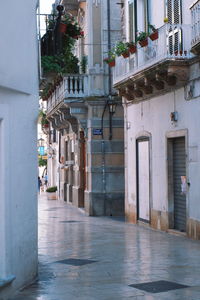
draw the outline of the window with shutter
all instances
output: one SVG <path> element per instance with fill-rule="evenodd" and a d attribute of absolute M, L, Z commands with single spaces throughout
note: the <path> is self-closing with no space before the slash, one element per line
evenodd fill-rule
<path fill-rule="evenodd" d="M 169 0 L 166 2 L 167 8 L 167 15 L 168 21 L 171 25 L 173 22 L 172 10 L 173 11 L 172 5 L 172 1 L 174 0 Z"/>
<path fill-rule="evenodd" d="M 182 6 L 181 0 L 167 0 L 166 3 L 166 12 L 169 24 L 181 24 L 182 22 L 181 8 Z"/>
<path fill-rule="evenodd" d="M 181 49 L 182 51 L 182 31 L 178 24 L 181 24 L 182 23 L 181 6 L 181 0 L 167 0 L 166 3 L 166 8 L 167 16 L 169 24 L 174 24 L 169 29 L 168 37 L 169 51 L 170 54 L 176 53 L 178 51 L 179 53 Z M 175 25 L 176 24 L 177 24 L 177 26 Z"/>

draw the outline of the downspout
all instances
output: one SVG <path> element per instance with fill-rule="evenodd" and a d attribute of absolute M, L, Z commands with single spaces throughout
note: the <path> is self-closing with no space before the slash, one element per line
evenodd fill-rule
<path fill-rule="evenodd" d="M 104 216 L 106 213 L 106 206 L 105 204 L 106 200 L 106 183 L 105 164 L 105 143 L 103 130 L 104 128 L 103 124 L 104 116 L 105 113 L 108 105 L 109 99 L 106 100 L 108 101 L 106 101 L 102 115 L 101 121 L 102 139 L 101 145 L 102 157 L 102 187 L 104 198 Z M 112 51 L 111 50 L 111 44 L 110 25 L 110 0 L 107 0 L 107 23 L 108 41 L 108 52 Z M 112 91 L 111 71 L 111 70 L 110 66 L 108 69 L 108 81 L 109 95 L 111 95 Z M 109 113 L 109 117 L 110 119 L 110 115 Z M 112 121 L 109 119 L 110 122 L 109 123 Z"/>
<path fill-rule="evenodd" d="M 110 15 L 110 0 L 107 0 L 107 16 L 108 32 L 108 54 L 111 50 L 111 35 L 110 30 L 111 32 Z M 111 69 L 109 66 L 108 70 L 109 90 L 109 97 L 111 97 L 112 93 L 112 78 Z M 109 140 L 112 140 L 112 115 L 113 115 L 109 110 Z"/>

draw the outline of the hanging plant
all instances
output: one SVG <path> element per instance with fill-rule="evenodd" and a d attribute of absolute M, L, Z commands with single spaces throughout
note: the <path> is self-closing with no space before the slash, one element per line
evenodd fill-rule
<path fill-rule="evenodd" d="M 125 43 L 121 41 L 120 41 L 116 44 L 115 51 L 116 55 L 119 56 L 121 55 L 125 58 L 129 57 L 130 54 L 129 49 L 127 43 Z"/>
<path fill-rule="evenodd" d="M 145 32 L 139 32 L 137 36 L 137 42 L 139 43 L 141 47 L 146 47 L 148 44 L 148 34 Z"/>
<path fill-rule="evenodd" d="M 108 57 L 104 58 L 104 60 L 110 67 L 114 67 L 115 65 L 115 56 L 116 58 L 115 54 L 114 50 L 115 51 L 114 49 L 112 50 L 108 53 Z"/>
<path fill-rule="evenodd" d="M 156 27 L 154 26 L 150 24 L 149 23 L 149 28 L 152 32 L 149 36 L 149 38 L 153 41 L 158 39 L 158 29 L 154 28 Z"/>
<path fill-rule="evenodd" d="M 137 51 L 137 47 L 135 43 L 133 42 L 128 42 L 127 44 L 129 52 L 132 54 L 136 53 Z"/>

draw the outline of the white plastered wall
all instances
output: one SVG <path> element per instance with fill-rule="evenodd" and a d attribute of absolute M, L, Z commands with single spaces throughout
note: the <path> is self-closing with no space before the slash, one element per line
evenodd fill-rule
<path fill-rule="evenodd" d="M 1 0 L 0 7 L 1 57 L 0 62 L 0 239 L 1 243 L 0 250 L 0 278 L 5 279 L 12 275 L 16 277 L 12 284 L 0 291 L 0 298 L 5 298 L 19 288 L 29 283 L 36 276 L 37 270 L 37 128 L 38 106 L 38 67 L 36 19 L 36 0 L 25 0 L 17 1 L 11 0 L 8 8 L 8 3 Z"/>
<path fill-rule="evenodd" d="M 127 119 L 131 127 L 127 131 L 127 158 L 128 172 L 127 176 L 128 184 L 128 203 L 136 205 L 136 139 L 145 132 L 149 132 L 152 137 L 152 151 L 151 155 L 152 159 L 151 163 L 152 167 L 151 171 L 152 183 L 152 208 L 161 211 L 168 211 L 168 195 L 167 162 L 167 136 L 172 132 L 182 135 L 182 131 L 186 132 L 186 150 L 187 156 L 186 160 L 187 168 L 187 181 L 191 183 L 187 193 L 188 213 L 189 217 L 200 221 L 199 192 L 199 176 L 196 174 L 200 174 L 200 137 L 199 135 L 200 121 L 199 117 L 200 113 L 200 99 L 188 101 L 184 100 L 184 88 L 180 89 L 138 104 L 132 105 L 127 108 Z M 170 117 L 170 113 L 174 111 L 178 111 L 178 122 L 172 123 Z"/>

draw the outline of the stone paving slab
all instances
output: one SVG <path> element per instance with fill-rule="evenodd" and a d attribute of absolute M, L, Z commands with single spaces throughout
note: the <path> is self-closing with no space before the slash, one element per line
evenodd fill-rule
<path fill-rule="evenodd" d="M 39 260 L 40 264 L 38 281 L 22 291 L 11 300 L 72 300 L 76 299 L 87 300 L 121 300 L 125 299 L 142 300 L 200 300 L 200 242 L 191 240 L 187 238 L 153 230 L 149 228 L 125 223 L 123 218 L 95 217 L 89 217 L 77 208 L 55 200 L 48 201 L 43 194 L 39 200 Z M 188 288 L 172 290 L 154 294 L 129 286 L 131 285 L 162 280 L 190 286 Z M 70 260 L 91 260 L 95 262 L 89 264 L 73 265 L 56 262 Z"/>

